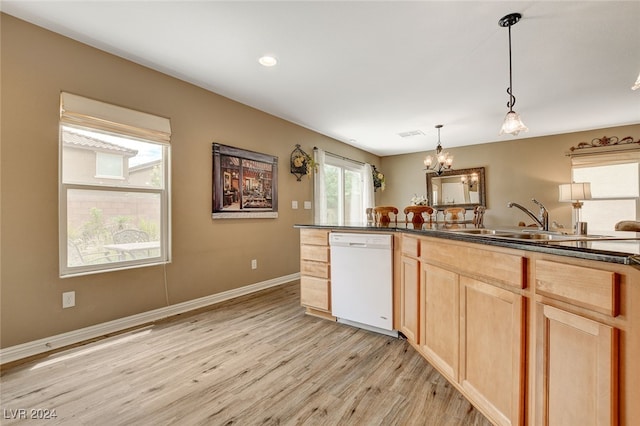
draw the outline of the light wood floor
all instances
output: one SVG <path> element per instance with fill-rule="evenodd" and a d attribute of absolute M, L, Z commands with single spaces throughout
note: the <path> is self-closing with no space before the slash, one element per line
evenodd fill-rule
<path fill-rule="evenodd" d="M 1 423 L 5 425 L 20 423 L 7 418 L 20 409 L 41 409 L 56 410 L 56 421 L 29 421 L 24 424 L 107 425 L 258 425 L 293 424 L 326 425 L 491 425 L 488 421 L 476 410 L 405 341 L 377 334 L 305 315 L 299 304 L 298 283 L 291 283 L 217 305 L 211 310 L 176 317 L 164 322 L 61 352 L 4 371 L 1 381 Z"/>

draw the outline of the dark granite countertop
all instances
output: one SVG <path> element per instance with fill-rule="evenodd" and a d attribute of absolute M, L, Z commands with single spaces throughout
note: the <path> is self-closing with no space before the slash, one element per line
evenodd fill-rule
<path fill-rule="evenodd" d="M 590 260 L 630 265 L 640 267 L 640 238 L 635 232 L 617 232 L 605 235 L 588 236 L 584 239 L 574 240 L 521 240 L 502 238 L 498 235 L 481 235 L 456 231 L 456 229 L 446 228 L 441 224 L 426 224 L 414 226 L 410 223 L 402 223 L 386 225 L 379 225 L 363 223 L 354 223 L 345 225 L 327 224 L 296 224 L 295 228 L 305 228 L 328 229 L 355 232 L 401 232 L 433 237 L 530 251 Z M 498 227 L 502 230 L 512 230 L 516 232 L 531 232 L 532 230 L 510 227 Z"/>

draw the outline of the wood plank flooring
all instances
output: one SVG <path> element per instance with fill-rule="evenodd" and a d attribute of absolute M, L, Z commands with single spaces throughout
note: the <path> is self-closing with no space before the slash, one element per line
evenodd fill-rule
<path fill-rule="evenodd" d="M 181 316 L 147 327 L 54 354 L 4 371 L 1 380 L 1 424 L 128 425 L 446 425 L 491 425 L 488 421 L 476 410 L 405 341 L 305 315 L 299 304 L 299 286 L 296 282 L 218 304 L 208 310 Z M 32 409 L 55 410 L 56 418 L 46 421 L 12 419 L 21 415 L 20 408 L 30 417 Z"/>

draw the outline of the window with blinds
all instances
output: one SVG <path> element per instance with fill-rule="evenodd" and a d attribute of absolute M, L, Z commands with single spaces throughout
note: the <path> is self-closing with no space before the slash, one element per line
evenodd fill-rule
<path fill-rule="evenodd" d="M 316 186 L 314 197 L 316 206 L 321 206 L 315 213 L 316 222 L 320 223 L 339 224 L 360 223 L 366 218 L 364 201 L 367 190 L 372 191 L 373 185 L 369 188 L 364 186 L 365 165 L 323 152 L 321 161 L 317 161 L 319 169 L 315 176 Z M 319 158 L 316 152 L 316 159 Z"/>
<path fill-rule="evenodd" d="M 585 156 L 572 156 L 572 178 L 574 182 L 591 182 L 592 199 L 584 201 L 582 209 L 582 220 L 588 223 L 589 233 L 606 232 L 613 231 L 617 222 L 624 220 L 639 220 L 638 214 L 640 205 L 640 151 L 610 152 Z"/>
<path fill-rule="evenodd" d="M 62 92 L 60 112 L 60 172 L 59 185 L 60 273 L 62 277 L 151 265 L 170 261 L 170 124 L 168 119 Z"/>

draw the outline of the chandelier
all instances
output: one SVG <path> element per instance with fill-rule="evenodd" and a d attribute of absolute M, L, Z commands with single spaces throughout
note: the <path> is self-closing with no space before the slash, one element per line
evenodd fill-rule
<path fill-rule="evenodd" d="M 516 100 L 512 88 L 512 71 L 511 48 L 511 26 L 515 25 L 521 19 L 522 15 L 519 13 L 513 13 L 503 17 L 499 21 L 499 26 L 508 28 L 509 40 L 509 85 L 507 92 L 509 95 L 509 100 L 507 103 L 509 110 L 502 125 L 499 135 L 506 133 L 516 136 L 522 131 L 528 131 L 528 129 L 520 119 L 520 115 L 513 110 Z"/>
<path fill-rule="evenodd" d="M 440 176 L 444 171 L 452 168 L 453 158 L 448 152 L 443 152 L 440 140 L 440 129 L 444 126 L 441 124 L 439 124 L 434 127 L 438 130 L 438 141 L 435 156 L 429 155 L 425 157 L 424 163 L 425 167 L 424 171 L 431 173 L 435 173 Z"/>

